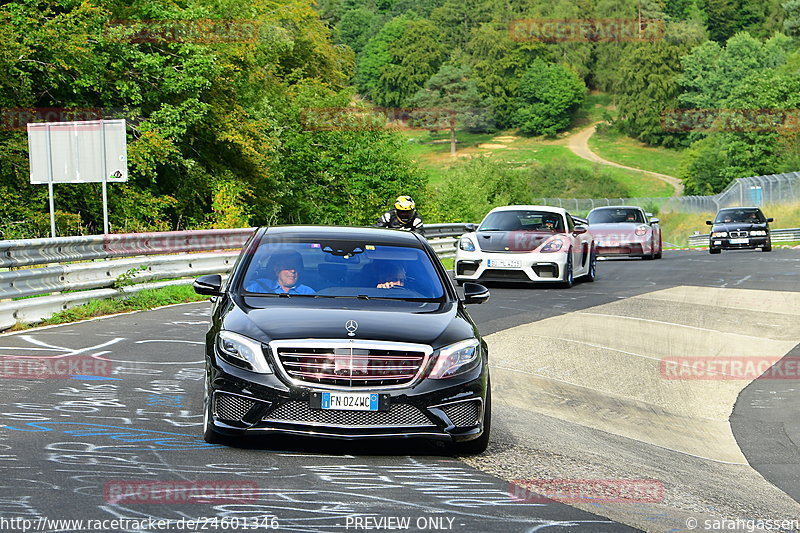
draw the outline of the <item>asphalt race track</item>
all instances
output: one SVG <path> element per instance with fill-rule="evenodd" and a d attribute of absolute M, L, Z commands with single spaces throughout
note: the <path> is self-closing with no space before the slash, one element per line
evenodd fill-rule
<path fill-rule="evenodd" d="M 767 479 L 761 502 L 777 511 L 773 518 L 798 519 L 800 475 L 800 426 L 795 415 L 800 398 L 795 380 L 755 380 L 744 388 L 731 414 L 731 438 L 724 449 L 689 454 L 693 436 L 664 443 L 668 430 L 653 437 L 637 435 L 635 429 L 615 431 L 612 418 L 587 423 L 575 409 L 557 417 L 559 404 L 530 414 L 531 425 L 515 415 L 514 397 L 498 402 L 498 423 L 493 432 L 493 443 L 485 456 L 462 461 L 430 443 L 409 441 L 397 442 L 342 443 L 306 439 L 248 440 L 235 447 L 207 445 L 201 438 L 202 358 L 209 304 L 201 302 L 0 336 L 0 363 L 25 357 L 81 358 L 85 361 L 110 360 L 108 372 L 100 377 L 77 374 L 56 379 L 24 379 L 4 372 L 0 435 L 0 531 L 22 531 L 20 519 L 32 520 L 29 531 L 157 531 L 152 520 L 170 520 L 171 531 L 222 531 L 278 529 L 288 531 L 432 530 L 485 531 L 626 531 L 634 528 L 656 531 L 686 531 L 685 512 L 696 510 L 699 516 L 762 518 L 760 505 L 732 510 L 700 495 L 695 501 L 665 498 L 668 504 L 681 507 L 681 514 L 671 514 L 667 508 L 626 501 L 624 510 L 592 504 L 569 505 L 522 493 L 507 481 L 539 474 L 546 478 L 557 477 L 543 469 L 554 453 L 523 466 L 514 443 L 517 435 L 530 435 L 531 450 L 559 444 L 598 467 L 597 479 L 613 478 L 602 454 L 593 457 L 592 446 L 607 446 L 648 457 L 648 475 L 626 477 L 663 479 L 668 495 L 674 484 L 668 476 L 685 469 L 688 480 L 708 463 L 752 469 L 755 477 Z M 671 305 L 688 307 L 692 286 L 758 298 L 775 293 L 761 308 L 742 309 L 743 304 L 719 304 L 725 324 L 770 312 L 791 326 L 795 310 L 776 309 L 787 292 L 800 293 L 800 250 L 776 250 L 771 253 L 727 252 L 715 257 L 699 251 L 668 252 L 659 261 L 611 260 L 599 262 L 596 283 L 580 283 L 568 290 L 543 287 L 491 286 L 492 301 L 469 309 L 484 335 L 497 334 L 498 347 L 508 329 L 531 327 L 544 320 L 590 321 L 594 309 L 612 309 L 617 320 L 631 309 L 644 309 L 645 319 L 665 328 L 661 311 Z M 781 356 L 794 340 L 783 328 L 764 340 Z M 490 354 L 506 367 L 507 352 Z M 542 441 L 545 427 L 555 443 Z M 560 477 L 587 476 L 563 470 Z M 53 522 L 83 519 L 82 525 Z M 650 447 L 658 447 L 666 455 L 650 454 Z M 99 524 L 88 520 L 129 520 Z M 739 389 L 724 390 L 734 400 Z M 740 453 L 747 461 L 728 461 Z M 693 409 L 688 402 L 674 409 Z M 794 517 L 784 513 L 796 505 Z M 552 379 L 545 372 L 534 379 Z M 159 493 L 152 482 L 163 482 Z M 707 434 L 725 429 L 716 425 Z M 784 357 L 798 357 L 796 349 Z"/>

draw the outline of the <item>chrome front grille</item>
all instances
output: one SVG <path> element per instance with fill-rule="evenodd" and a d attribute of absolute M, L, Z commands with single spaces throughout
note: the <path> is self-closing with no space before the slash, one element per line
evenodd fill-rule
<path fill-rule="evenodd" d="M 291 401 L 279 406 L 262 419 L 266 422 L 291 423 L 343 427 L 411 427 L 430 426 L 434 425 L 423 412 L 413 406 L 406 404 L 393 404 L 388 411 L 351 411 L 311 409 L 308 402 L 296 401 Z"/>
<path fill-rule="evenodd" d="M 217 392 L 214 398 L 214 413 L 215 417 L 225 420 L 238 421 L 243 418 L 254 404 L 255 402 L 239 396 Z"/>
<path fill-rule="evenodd" d="M 480 403 L 477 399 L 473 401 L 464 401 L 442 406 L 441 408 L 455 427 L 467 427 L 476 425 L 478 423 L 480 414 Z"/>
<path fill-rule="evenodd" d="M 428 346 L 403 343 L 377 342 L 354 340 L 334 340 L 273 341 L 270 346 L 281 368 L 288 378 L 296 382 L 327 388 L 368 388 L 372 389 L 404 386 L 414 381 L 425 367 L 429 356 L 432 350 Z"/>
<path fill-rule="evenodd" d="M 738 231 L 730 231 L 729 233 L 729 237 L 734 238 L 743 238 L 748 237 L 748 231 L 742 230 Z"/>

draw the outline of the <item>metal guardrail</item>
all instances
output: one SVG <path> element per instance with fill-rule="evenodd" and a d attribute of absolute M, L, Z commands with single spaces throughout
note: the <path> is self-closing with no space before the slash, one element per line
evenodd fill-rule
<path fill-rule="evenodd" d="M 254 228 L 207 230 L 103 235 L 13 240 L 0 241 L 0 268 L 93 260 L 144 255 L 239 249 L 254 231 Z"/>
<path fill-rule="evenodd" d="M 723 207 L 788 203 L 800 200 L 800 172 L 787 173 L 734 179 L 721 193 L 709 196 L 683 196 L 661 197 L 615 198 L 533 198 L 532 203 L 561 207 L 574 212 L 588 211 L 598 206 L 633 205 L 646 208 L 657 206 L 663 211 L 698 212 L 716 212 Z"/>
<path fill-rule="evenodd" d="M 800 228 L 794 228 L 790 229 L 778 229 L 770 230 L 770 238 L 773 243 L 782 242 L 800 241 Z M 710 234 L 700 234 L 698 235 L 693 235 L 689 237 L 689 245 L 692 246 L 708 245 Z"/>
<path fill-rule="evenodd" d="M 125 296 L 145 289 L 191 283 L 195 276 L 213 273 L 226 273 L 230 271 L 242 246 L 253 232 L 254 228 L 214 230 L 70 237 L 0 241 L 0 268 L 13 269 L 0 272 L 0 300 L 13 300 L 0 302 L 0 332 L 19 322 L 32 322 L 49 316 L 56 312 L 87 303 L 92 300 Z M 424 227 L 424 234 L 440 258 L 453 257 L 458 237 L 465 232 L 465 224 L 432 224 Z M 38 265 L 49 265 L 37 268 L 17 268 Z M 118 287 L 127 274 L 128 280 Z M 137 285 L 125 285 L 133 281 Z"/>

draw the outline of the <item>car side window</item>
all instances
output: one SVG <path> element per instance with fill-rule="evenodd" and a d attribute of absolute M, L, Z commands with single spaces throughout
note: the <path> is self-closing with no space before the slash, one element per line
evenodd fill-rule
<path fill-rule="evenodd" d="M 575 223 L 571 216 L 568 213 L 566 216 L 567 223 L 568 233 L 572 233 L 574 229 L 575 225 Z"/>

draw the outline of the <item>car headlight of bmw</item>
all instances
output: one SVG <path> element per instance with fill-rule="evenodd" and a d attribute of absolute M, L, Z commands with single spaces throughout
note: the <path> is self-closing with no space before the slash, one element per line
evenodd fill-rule
<path fill-rule="evenodd" d="M 439 350 L 436 357 L 436 361 L 433 368 L 428 376 L 431 379 L 443 379 L 455 376 L 469 371 L 477 367 L 480 361 L 480 352 L 479 348 L 480 342 L 476 339 L 468 339 L 445 347 Z"/>
<path fill-rule="evenodd" d="M 764 230 L 753 230 L 755 231 L 751 231 L 750 234 L 752 236 L 766 236 L 767 234 L 768 233 Z"/>
<path fill-rule="evenodd" d="M 462 236 L 459 242 L 459 249 L 466 251 L 475 251 L 475 245 L 472 240 L 468 237 Z"/>
<path fill-rule="evenodd" d="M 728 234 L 726 231 L 723 231 L 719 232 L 712 232 L 711 237 L 714 238 L 723 238 L 728 236 Z"/>
<path fill-rule="evenodd" d="M 561 250 L 564 244 L 564 240 L 556 238 L 552 240 L 547 243 L 542 247 L 541 252 L 547 253 L 552 252 L 556 252 Z"/>
<path fill-rule="evenodd" d="M 267 374 L 271 374 L 272 370 L 267 363 L 261 343 L 257 341 L 236 333 L 222 330 L 218 333 L 216 341 L 216 346 L 219 353 L 229 362 L 238 366 L 243 367 L 258 373 Z"/>

